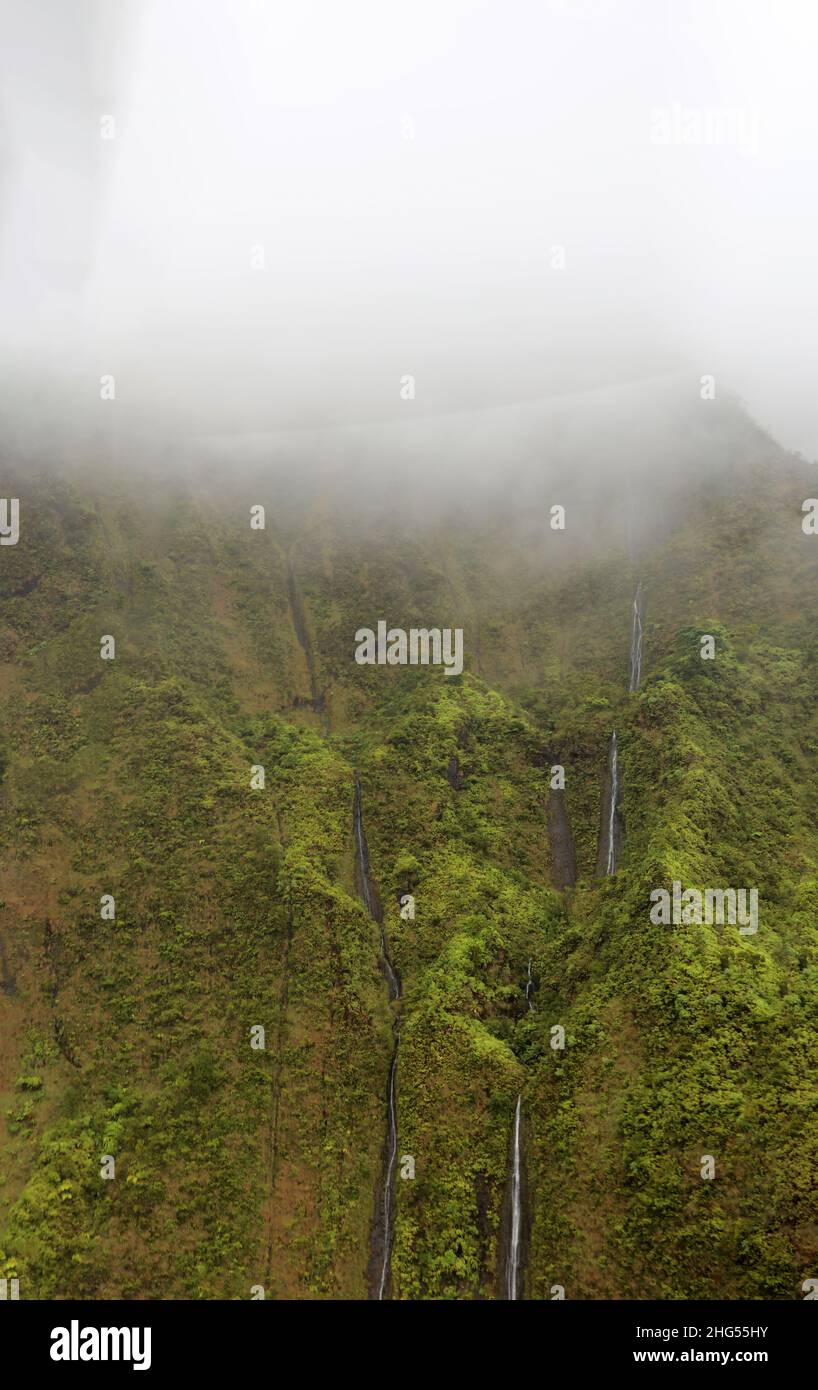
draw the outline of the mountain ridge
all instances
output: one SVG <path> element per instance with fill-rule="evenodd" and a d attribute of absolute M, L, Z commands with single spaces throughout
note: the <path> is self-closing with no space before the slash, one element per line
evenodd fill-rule
<path fill-rule="evenodd" d="M 405 987 L 396 1086 L 399 1157 L 412 1157 L 416 1176 L 396 1179 L 393 1298 L 497 1298 L 500 1288 L 510 1136 L 518 1094 L 523 1097 L 527 1205 L 520 1297 L 619 1298 L 796 1298 L 818 1255 L 810 1197 L 818 1143 L 808 1047 L 818 984 L 815 671 L 818 629 L 810 604 L 818 569 L 800 507 L 814 491 L 814 468 L 780 450 L 730 409 L 717 417 L 698 473 L 681 471 L 701 432 L 694 418 L 678 459 L 650 485 L 649 447 L 630 473 L 643 481 L 629 547 L 620 500 L 629 461 L 567 494 L 572 451 L 487 510 L 484 497 L 399 504 L 410 482 L 356 511 L 356 475 L 288 487 L 240 467 L 220 478 L 168 476 L 162 491 L 91 469 L 6 474 L 6 494 L 21 497 L 21 541 L 0 553 L 3 849 L 0 1272 L 21 1279 L 21 1297 L 248 1297 L 259 1284 L 270 1298 L 366 1298 L 392 1043 L 378 932 L 356 891 L 353 833 L 355 772 L 390 955 Z M 464 627 L 466 671 L 355 666 L 354 631 L 392 614 L 404 625 Z M 677 879 L 690 886 L 758 886 L 761 930 L 650 925 L 649 893 Z M 607 748 L 614 727 L 621 741 L 623 846 L 616 874 L 594 878 Z M 576 884 L 564 891 L 554 855 L 551 767 L 565 766 L 564 810 L 576 856 Z M 638 579 L 646 596 L 642 686 L 628 693 L 632 605 Z M 547 502 L 566 498 L 566 534 L 551 531 Z M 267 505 L 266 530 L 250 531 L 249 507 Z M 116 898 L 115 922 L 99 918 L 103 893 Z M 116 636 L 115 661 L 99 658 L 102 635 Z M 415 897 L 414 922 L 398 915 L 403 893 Z M 114 1181 L 99 1178 L 104 1154 L 116 1157 Z M 715 661 L 699 656 L 705 634 L 715 637 Z M 706 1154 L 715 1156 L 715 1180 L 699 1176 Z M 255 1026 L 265 1027 L 265 1049 L 249 1045 Z"/>

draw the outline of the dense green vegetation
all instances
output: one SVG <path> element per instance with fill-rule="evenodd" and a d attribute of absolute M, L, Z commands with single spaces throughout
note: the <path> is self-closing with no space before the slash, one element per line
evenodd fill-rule
<path fill-rule="evenodd" d="M 634 554 L 605 530 L 597 499 L 561 563 L 521 536 L 512 507 L 382 525 L 305 488 L 256 533 L 247 522 L 260 480 L 140 489 L 91 475 L 11 474 L 3 490 L 21 498 L 21 542 L 0 550 L 0 854 L 0 1273 L 20 1276 L 22 1297 L 249 1297 L 257 1284 L 272 1298 L 364 1298 L 394 1021 L 379 966 L 379 932 L 355 894 L 351 801 L 356 770 L 390 955 L 403 980 L 398 1076 L 399 1154 L 414 1159 L 414 1177 L 397 1179 L 393 1295 L 399 1298 L 496 1298 L 511 1123 L 517 1094 L 524 1095 L 527 1183 L 525 1296 L 584 1298 L 794 1298 L 818 1266 L 813 1174 L 818 1170 L 818 1097 L 810 1051 L 818 1000 L 818 540 L 801 533 L 801 501 L 815 491 L 808 468 L 748 429 L 722 476 L 690 481 L 686 504 L 646 525 Z M 400 626 L 462 625 L 467 671 L 355 666 L 353 633 L 383 617 Z M 676 880 L 689 887 L 757 886 L 761 928 L 651 925 L 649 892 Z M 624 859 L 613 879 L 594 878 L 607 740 L 615 727 L 622 747 Z M 551 767 L 563 764 L 579 882 L 565 894 L 554 883 L 547 813 Z M 647 593 L 644 683 L 627 695 L 630 605 L 638 573 Z M 701 635 L 716 637 L 716 660 L 700 659 Z M 100 659 L 102 635 L 116 637 L 116 660 Z M 415 920 L 401 920 L 399 897 L 414 895 Z M 116 919 L 101 918 L 101 895 L 114 895 Z M 701 1156 L 715 1157 L 715 1179 L 700 1178 Z M 104 1154 L 117 1160 L 114 1180 L 99 1176 Z M 524 998 L 530 961 L 534 1009 Z"/>

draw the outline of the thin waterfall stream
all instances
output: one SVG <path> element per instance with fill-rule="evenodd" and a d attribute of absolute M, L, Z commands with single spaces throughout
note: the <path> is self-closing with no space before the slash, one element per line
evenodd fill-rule
<path fill-rule="evenodd" d="M 643 629 L 643 612 L 644 604 L 641 579 L 639 579 L 633 603 L 630 660 L 629 693 L 638 690 L 641 680 Z"/>
<path fill-rule="evenodd" d="M 617 731 L 613 731 L 609 741 L 606 786 L 603 798 L 597 866 L 597 876 L 610 876 L 616 872 L 622 837 L 622 830 L 618 810 L 621 797 L 621 780 Z M 641 578 L 637 583 L 632 609 L 630 657 L 629 694 L 638 691 L 641 682 L 644 622 L 644 593 Z"/>
<path fill-rule="evenodd" d="M 380 1196 L 373 1233 L 373 1257 L 376 1262 L 373 1297 L 380 1301 L 386 1299 L 389 1283 L 391 1256 L 394 1232 L 394 1201 L 397 1158 L 396 1075 L 399 1041 L 399 1020 L 396 1016 L 394 1023 L 394 1046 L 390 1066 L 387 1094 L 387 1131 Z M 399 976 L 393 966 L 387 948 L 381 906 L 371 880 L 368 848 L 363 827 L 360 780 L 356 773 L 354 788 L 353 823 L 356 848 L 356 871 L 360 895 L 369 916 L 380 925 L 381 965 L 387 984 L 390 1004 L 401 999 L 401 984 Z"/>
<path fill-rule="evenodd" d="M 525 998 L 528 1004 L 529 1011 L 534 1011 L 534 1006 L 531 1000 L 531 996 L 534 985 L 531 968 L 531 961 L 530 957 L 528 961 L 527 976 L 525 990 Z"/>
<path fill-rule="evenodd" d="M 614 730 L 611 740 L 609 759 L 610 773 L 610 801 L 605 875 L 610 875 L 615 872 L 616 864 L 616 811 L 619 788 L 619 769 L 617 735 Z"/>
<path fill-rule="evenodd" d="M 607 768 L 603 798 L 596 872 L 598 877 L 607 877 L 615 873 L 617 868 L 622 836 L 619 814 L 619 805 L 621 794 L 621 779 L 619 757 L 618 737 L 615 730 L 609 738 Z"/>
<path fill-rule="evenodd" d="M 510 1230 L 505 1278 L 506 1295 L 509 1300 L 516 1301 L 518 1296 L 521 1254 L 522 1214 L 521 1150 L 521 1095 L 518 1095 L 515 1113 L 512 1142 L 510 1200 Z"/>

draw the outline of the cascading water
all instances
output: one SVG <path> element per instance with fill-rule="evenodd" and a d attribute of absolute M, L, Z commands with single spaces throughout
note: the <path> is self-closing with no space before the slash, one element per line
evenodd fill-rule
<path fill-rule="evenodd" d="M 356 775 L 354 798 L 354 830 L 356 845 L 357 870 L 360 894 L 368 913 L 381 927 L 380 935 L 382 962 L 388 985 L 390 1002 L 399 999 L 401 991 L 398 977 L 393 967 L 387 950 L 380 906 L 372 887 L 369 866 L 368 849 L 363 829 L 361 806 L 361 792 L 359 780 Z"/>
<path fill-rule="evenodd" d="M 354 796 L 353 817 L 360 893 L 368 913 L 373 919 L 378 920 L 379 912 L 373 892 L 369 874 L 368 850 L 363 830 L 361 804 L 361 791 L 359 778 L 356 774 L 354 786 Z"/>
<path fill-rule="evenodd" d="M 610 876 L 616 872 L 621 830 L 618 815 L 618 806 L 620 798 L 620 778 L 617 733 L 613 732 L 609 742 L 608 765 L 608 800 L 606 805 L 604 798 L 597 865 L 597 875 Z M 641 581 L 639 579 L 633 603 L 630 656 L 630 669 L 629 692 L 638 690 L 641 681 L 644 601 Z"/>
<path fill-rule="evenodd" d="M 533 982 L 531 970 L 531 962 L 530 958 L 528 962 L 527 977 L 525 991 L 525 996 L 530 1011 L 534 1010 L 533 1004 L 531 1001 L 531 994 L 533 990 Z"/>
<path fill-rule="evenodd" d="M 611 737 L 609 757 L 610 781 L 610 802 L 608 816 L 606 856 L 605 863 L 605 875 L 612 875 L 616 868 L 616 834 L 617 826 L 616 819 L 619 790 L 619 775 L 617 735 L 615 731 Z"/>
<path fill-rule="evenodd" d="M 515 1114 L 512 1144 L 510 1232 L 506 1271 L 506 1297 L 513 1302 L 517 1300 L 520 1263 L 522 1220 L 521 1169 L 521 1096 L 518 1096 Z"/>
<path fill-rule="evenodd" d="M 382 1203 L 380 1213 L 382 1224 L 382 1247 L 379 1256 L 376 1278 L 378 1300 L 385 1299 L 389 1278 L 394 1225 L 393 1213 L 397 1151 L 396 1074 L 399 1040 L 399 1023 L 396 1018 L 394 1026 L 395 1041 L 390 1067 L 387 1098 L 388 1123 L 382 1186 Z M 390 1003 L 401 999 L 401 982 L 388 954 L 380 905 L 372 886 L 367 845 L 362 820 L 360 781 L 356 774 L 355 782 L 353 816 L 358 884 L 362 900 L 371 918 L 380 924 L 382 968 L 387 982 Z"/>
<path fill-rule="evenodd" d="M 398 1044 L 396 1039 L 390 1070 L 388 1092 L 388 1126 L 387 1157 L 383 1187 L 383 1220 L 384 1242 L 378 1289 L 378 1300 L 384 1300 L 389 1274 L 393 1228 L 393 1215 L 392 1211 L 397 1153 L 397 1135 L 395 1089 L 395 1078 L 397 1062 Z"/>
<path fill-rule="evenodd" d="M 639 688 L 641 677 L 643 629 L 643 608 L 642 585 L 639 580 L 633 604 L 630 658 L 630 670 L 629 691 L 634 692 Z"/>

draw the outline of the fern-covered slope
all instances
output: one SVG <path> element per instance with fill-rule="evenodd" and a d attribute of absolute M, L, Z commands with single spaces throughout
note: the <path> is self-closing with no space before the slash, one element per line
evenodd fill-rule
<path fill-rule="evenodd" d="M 2 733 L 0 943 L 0 1263 L 28 1297 L 249 1297 L 258 1284 L 273 1298 L 367 1297 L 372 1214 L 382 1161 L 393 1016 L 379 964 L 379 930 L 357 899 L 351 800 L 356 770 L 390 955 L 403 980 L 397 1080 L 399 1155 L 413 1158 L 415 1177 L 398 1177 L 391 1291 L 396 1298 L 495 1298 L 500 1292 L 509 1137 L 517 1094 L 523 1093 L 526 1163 L 525 1296 L 712 1298 L 794 1298 L 818 1259 L 813 1197 L 818 1140 L 810 1045 L 818 1001 L 818 719 L 816 707 L 818 540 L 801 532 L 801 502 L 816 490 L 810 470 L 746 427 L 718 471 L 663 483 L 630 543 L 599 494 L 578 485 L 564 535 L 548 528 L 549 485 L 485 506 L 358 515 L 324 483 L 275 508 L 260 477 L 131 486 L 51 469 L 8 477 L 5 492 L 21 498 L 21 542 L 0 552 Z M 467 671 L 356 666 L 354 632 L 382 618 L 394 626 L 463 626 Z M 687 886 L 757 886 L 761 928 L 651 925 L 649 892 L 677 879 Z M 603 883 L 594 874 L 608 737 L 616 728 L 622 753 L 624 850 L 619 872 Z M 577 887 L 561 892 L 548 831 L 551 766 L 566 767 L 565 805 L 576 851 Z M 627 695 L 631 602 L 638 577 L 647 595 L 642 688 Z M 249 505 L 267 502 L 267 529 L 250 531 Z M 102 635 L 116 636 L 116 660 L 99 659 Z M 702 634 L 716 637 L 716 660 L 701 661 Z M 399 896 L 414 895 L 415 920 L 400 919 Z M 115 921 L 100 918 L 100 896 L 116 898 Z M 701 1155 L 715 1157 L 716 1179 L 701 1180 Z M 102 1155 L 116 1157 L 116 1179 L 100 1178 Z M 265 1049 L 250 1047 L 254 1026 L 265 1027 Z M 551 1048 L 554 1026 L 565 1028 L 565 1050 Z"/>

